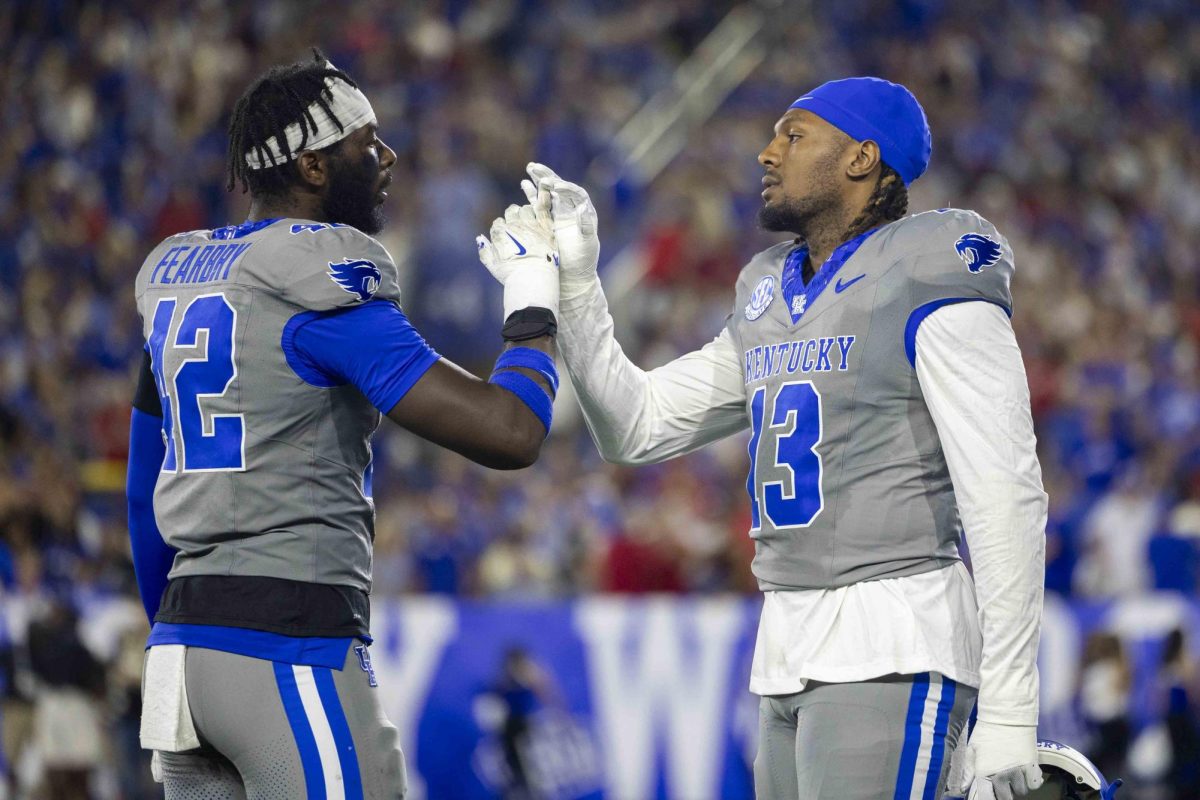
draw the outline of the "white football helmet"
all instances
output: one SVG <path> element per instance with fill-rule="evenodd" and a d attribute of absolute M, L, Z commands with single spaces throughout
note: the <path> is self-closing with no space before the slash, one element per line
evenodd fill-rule
<path fill-rule="evenodd" d="M 1096 767 L 1082 754 L 1069 746 L 1049 740 L 1040 740 L 1037 744 L 1038 759 L 1045 779 L 1043 786 L 1026 796 L 1028 800 L 1112 800 L 1122 781 L 1118 779 L 1109 784 Z"/>

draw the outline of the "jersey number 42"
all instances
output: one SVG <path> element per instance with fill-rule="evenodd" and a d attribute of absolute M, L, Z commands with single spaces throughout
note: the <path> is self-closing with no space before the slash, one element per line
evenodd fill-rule
<path fill-rule="evenodd" d="M 149 344 L 154 375 L 162 403 L 164 437 L 167 445 L 162 470 L 175 473 L 181 466 L 184 472 L 244 470 L 245 466 L 245 429 L 242 414 L 205 414 L 204 403 L 224 397 L 237 377 L 235 346 L 236 310 L 221 293 L 193 298 L 181 312 L 177 328 L 173 323 L 178 309 L 178 298 L 161 298 L 155 307 Z M 164 364 L 168 346 L 173 350 L 172 367 L 169 371 Z M 175 328 L 174 340 L 168 343 L 169 333 Z"/>
<path fill-rule="evenodd" d="M 752 534 L 762 529 L 763 514 L 775 529 L 810 526 L 823 509 L 822 460 L 816 449 L 822 438 L 821 396 L 810 381 L 782 383 L 767 404 L 767 387 L 757 387 L 751 399 L 752 436 L 749 444 L 750 470 L 746 486 L 751 500 Z M 785 470 L 784 480 L 758 482 L 758 470 L 761 463 Z M 763 437 L 764 430 L 770 431 L 774 436 Z M 770 452 L 770 443 L 774 443 L 774 453 Z"/>

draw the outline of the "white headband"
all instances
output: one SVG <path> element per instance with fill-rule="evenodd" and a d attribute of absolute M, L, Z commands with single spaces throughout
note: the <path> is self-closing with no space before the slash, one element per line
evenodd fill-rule
<path fill-rule="evenodd" d="M 309 128 L 304 150 L 316 150 L 334 144 L 366 125 L 376 123 L 376 116 L 368 100 L 360 90 L 338 78 L 330 77 L 324 82 L 333 96 L 325 98 L 329 108 L 342 124 L 341 129 L 317 101 L 308 106 L 308 115 L 316 124 L 316 131 L 311 131 L 306 119 L 288 125 L 285 130 L 289 154 L 285 155 L 279 148 L 276 137 L 268 138 L 264 147 L 266 154 L 260 154 L 259 148 L 253 148 L 243 156 L 249 168 L 255 170 L 281 165 L 292 160 L 298 155 L 305 130 Z M 327 67 L 333 68 L 332 63 L 326 62 Z"/>

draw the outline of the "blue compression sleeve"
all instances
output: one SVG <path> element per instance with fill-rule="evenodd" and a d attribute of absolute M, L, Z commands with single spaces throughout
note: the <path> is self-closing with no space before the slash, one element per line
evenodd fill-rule
<path fill-rule="evenodd" d="M 379 411 L 387 413 L 440 357 L 423 339 L 396 305 L 387 301 L 374 301 L 348 309 L 328 312 L 305 312 L 294 317 L 287 323 L 280 343 L 292 369 L 309 384 L 328 388 L 349 383 L 357 387 Z"/>
<path fill-rule="evenodd" d="M 153 494 L 166 451 L 162 436 L 162 419 L 136 408 L 132 410 L 127 478 L 127 506 L 132 555 L 139 592 L 148 616 L 152 622 L 167 584 L 167 577 L 176 552 L 163 541 L 156 522 L 153 507 Z"/>

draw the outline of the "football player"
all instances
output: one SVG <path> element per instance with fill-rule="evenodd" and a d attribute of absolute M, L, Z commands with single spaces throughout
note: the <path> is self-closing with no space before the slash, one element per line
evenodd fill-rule
<path fill-rule="evenodd" d="M 372 106 L 350 78 L 314 50 L 314 60 L 272 69 L 253 83 L 236 104 L 230 125 L 229 188 L 240 182 L 253 201 L 245 223 L 172 235 L 151 251 L 135 281 L 147 345 L 132 416 L 128 498 L 135 564 L 143 601 L 153 621 L 144 676 L 143 746 L 157 751 L 167 798 L 398 798 L 405 793 L 406 773 L 397 733 L 381 709 L 368 650 L 373 522 L 370 439 L 382 416 L 429 440 L 492 468 L 521 468 L 535 461 L 549 425 L 557 377 L 553 358 L 558 279 L 549 236 L 511 221 L 497 246 L 505 266 L 521 270 L 507 278 L 503 335 L 508 342 L 487 382 L 438 357 L 401 311 L 397 266 L 376 239 L 396 154 L 381 140 Z"/>
<path fill-rule="evenodd" d="M 584 190 L 534 163 L 524 184 L 530 207 L 548 208 L 562 262 L 558 343 L 599 451 L 610 462 L 639 465 L 668 459 L 749 427 L 751 531 L 757 549 L 752 568 L 765 595 L 749 688 L 760 697 L 760 746 L 754 769 L 758 797 L 770 799 L 934 798 L 970 782 L 970 797 L 1008 800 L 1042 784 L 1036 753 L 1037 671 L 1047 499 L 1042 489 L 1024 368 L 1010 322 L 1013 252 L 993 225 L 970 210 L 946 209 L 907 216 L 908 186 L 925 172 L 932 149 L 925 112 L 907 88 L 876 78 L 862 77 L 828 82 L 794 101 L 757 159 L 764 168 L 761 225 L 798 236 L 758 254 L 742 269 L 729 322 L 711 343 L 654 371 L 642 371 L 620 351 L 596 269 L 599 251 L 596 212 Z M 960 530 L 965 530 L 974 563 L 974 583 L 958 554 Z M 967 744 L 964 725 L 977 702 L 979 719 Z"/>

